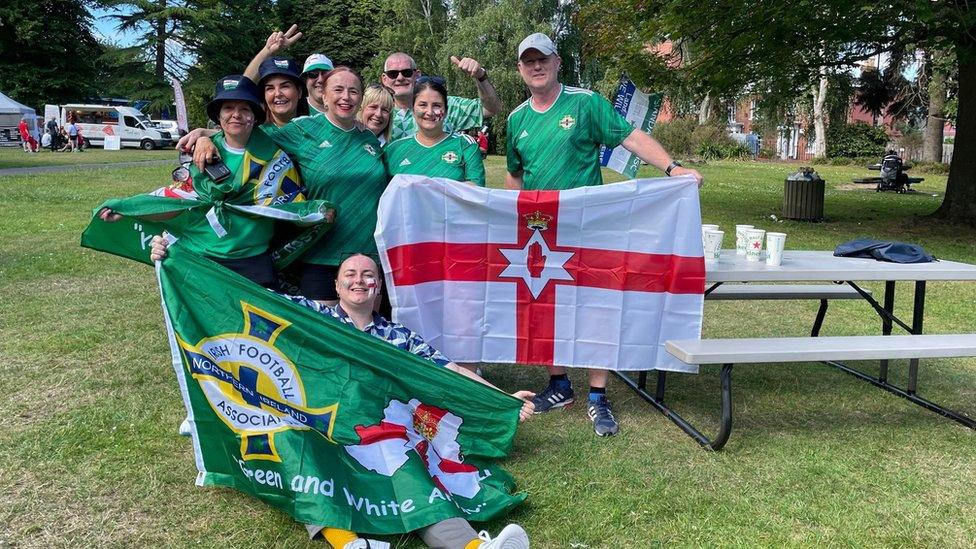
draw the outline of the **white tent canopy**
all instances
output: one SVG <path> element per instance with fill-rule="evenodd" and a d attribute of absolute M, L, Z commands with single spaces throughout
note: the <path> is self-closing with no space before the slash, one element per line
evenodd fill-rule
<path fill-rule="evenodd" d="M 35 110 L 14 100 L 0 92 L 0 127 L 17 127 L 20 122 L 21 118 L 25 118 L 33 134 L 37 127 Z"/>

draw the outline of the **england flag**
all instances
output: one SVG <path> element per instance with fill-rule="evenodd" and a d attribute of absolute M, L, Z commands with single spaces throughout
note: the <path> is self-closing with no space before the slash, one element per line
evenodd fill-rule
<path fill-rule="evenodd" d="M 518 191 L 482 188 L 449 180 L 396 175 L 381 198 L 375 235 L 394 311 L 394 319 L 416 331 L 455 362 L 494 362 L 626 370 L 664 370 L 697 372 L 697 366 L 683 364 L 665 351 L 666 340 L 700 338 L 705 278 L 697 185 L 692 177 L 643 179 L 563 191 Z"/>

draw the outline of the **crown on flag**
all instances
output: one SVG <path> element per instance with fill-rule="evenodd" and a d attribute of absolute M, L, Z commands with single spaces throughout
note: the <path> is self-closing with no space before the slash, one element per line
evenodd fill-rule
<path fill-rule="evenodd" d="M 437 433 L 440 418 L 431 413 L 422 406 L 420 406 L 414 411 L 413 422 L 414 429 L 423 437 L 428 441 L 433 440 Z"/>
<path fill-rule="evenodd" d="M 549 225 L 553 218 L 552 216 L 544 214 L 538 210 L 532 213 L 524 215 L 528 229 L 547 230 Z"/>

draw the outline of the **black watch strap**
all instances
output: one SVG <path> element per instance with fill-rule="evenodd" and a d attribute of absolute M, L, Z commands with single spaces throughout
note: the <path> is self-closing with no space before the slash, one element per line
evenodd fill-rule
<path fill-rule="evenodd" d="M 486 68 L 482 66 L 483 74 L 481 77 L 477 78 L 477 81 L 482 82 L 486 81 L 488 78 L 488 72 Z"/>
<path fill-rule="evenodd" d="M 679 162 L 677 160 L 673 160 L 667 167 L 665 170 L 665 172 L 667 176 L 671 176 L 671 174 L 672 170 L 676 167 L 682 167 L 683 165 Z"/>

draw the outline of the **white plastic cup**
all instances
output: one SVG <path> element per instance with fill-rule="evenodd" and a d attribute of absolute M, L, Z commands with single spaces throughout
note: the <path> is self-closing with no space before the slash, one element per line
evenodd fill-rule
<path fill-rule="evenodd" d="M 780 266 L 782 262 L 783 252 L 785 248 L 786 234 L 777 232 L 770 232 L 766 234 L 766 247 L 767 251 L 766 264 L 770 266 Z"/>
<path fill-rule="evenodd" d="M 746 253 L 746 261 L 757 262 L 761 260 L 762 255 L 763 239 L 765 234 L 765 230 L 752 228 L 746 231 L 746 244 L 747 248 Z"/>
<path fill-rule="evenodd" d="M 735 225 L 736 231 L 736 255 L 746 255 L 746 250 L 747 246 L 746 239 L 746 231 L 754 228 L 754 225 Z"/>
<path fill-rule="evenodd" d="M 719 230 L 719 225 L 711 224 L 702 224 L 701 227 L 702 242 L 704 248 L 705 242 L 705 238 L 706 232 L 711 231 L 715 231 Z"/>
<path fill-rule="evenodd" d="M 718 230 L 709 230 L 704 233 L 704 260 L 708 262 L 718 261 L 720 254 L 724 237 L 724 231 Z"/>

